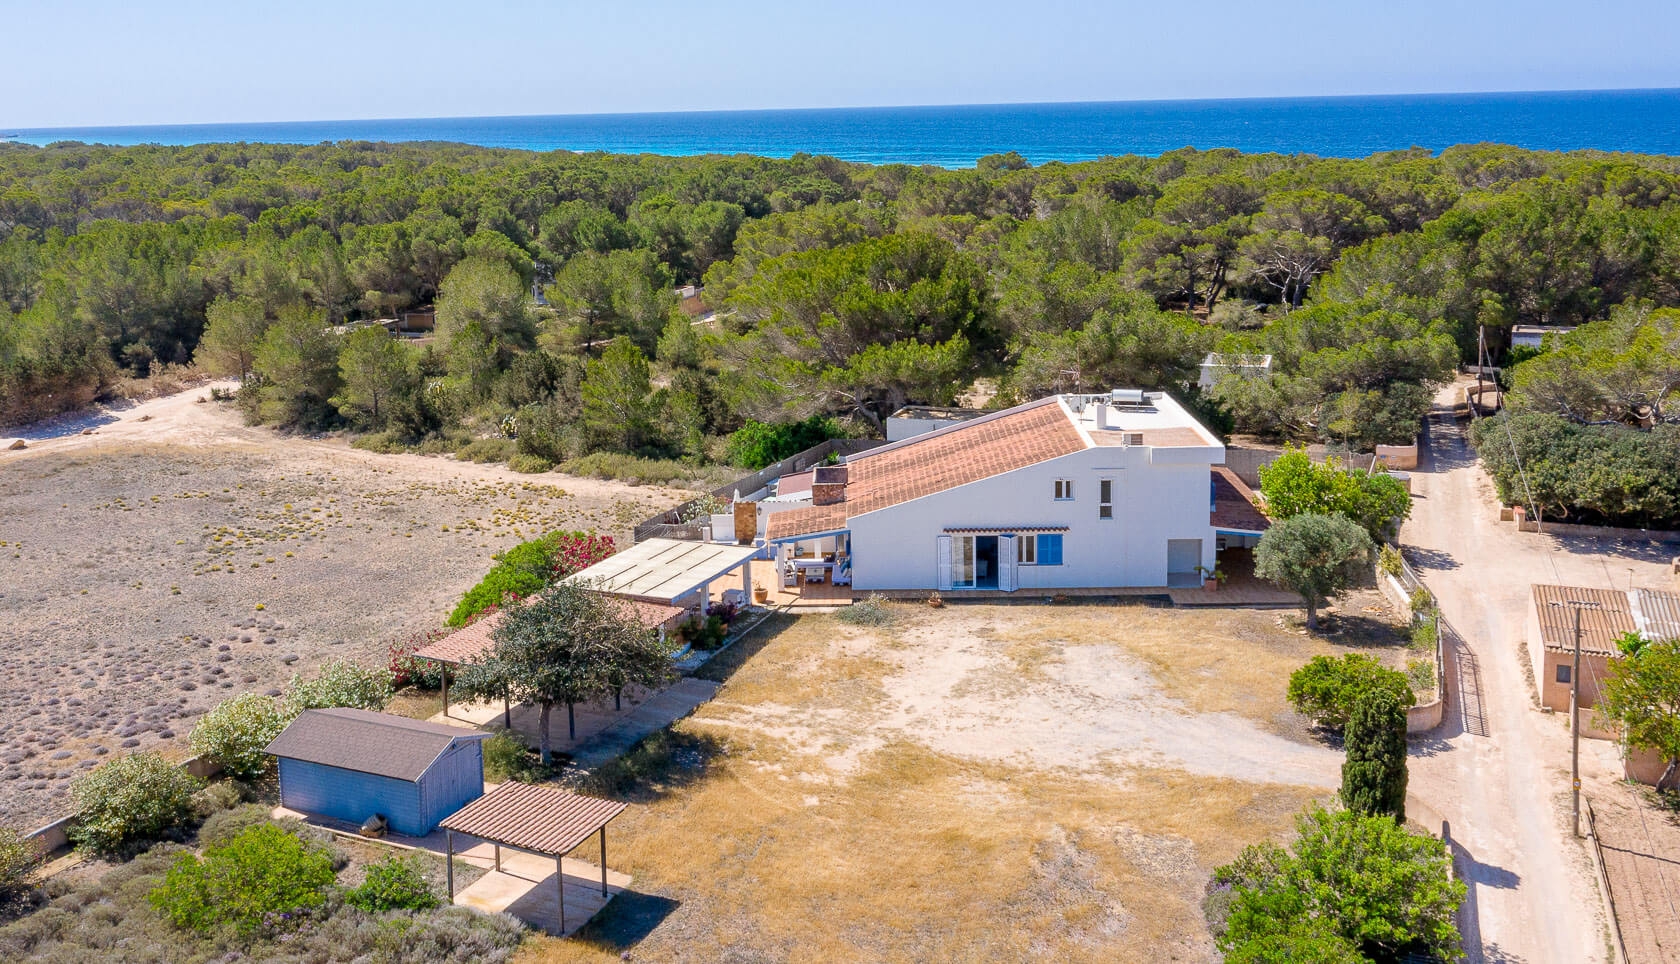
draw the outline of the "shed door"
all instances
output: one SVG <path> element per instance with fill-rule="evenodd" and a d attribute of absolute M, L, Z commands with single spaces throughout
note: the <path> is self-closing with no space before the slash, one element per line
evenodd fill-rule
<path fill-rule="evenodd" d="M 1019 537 L 1013 534 L 999 536 L 998 561 L 998 587 L 1000 591 L 1011 592 L 1017 590 L 1017 541 Z"/>
<path fill-rule="evenodd" d="M 942 591 L 948 591 L 952 589 L 952 538 L 948 535 L 938 536 L 937 544 L 938 576 L 938 589 Z"/>

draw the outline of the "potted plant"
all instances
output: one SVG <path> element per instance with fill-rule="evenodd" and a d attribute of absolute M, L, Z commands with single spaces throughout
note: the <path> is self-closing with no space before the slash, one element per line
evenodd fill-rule
<path fill-rule="evenodd" d="M 1227 578 L 1225 574 L 1216 567 L 1212 569 L 1199 565 L 1194 567 L 1196 572 L 1201 575 L 1205 591 L 1217 591 L 1219 584 Z"/>
<path fill-rule="evenodd" d="M 938 591 L 934 591 L 927 597 L 927 605 L 931 608 L 939 609 L 944 605 L 942 597 Z"/>
<path fill-rule="evenodd" d="M 753 588 L 753 598 L 756 604 L 763 605 L 767 603 L 769 590 L 767 586 L 760 584 L 755 584 Z"/>

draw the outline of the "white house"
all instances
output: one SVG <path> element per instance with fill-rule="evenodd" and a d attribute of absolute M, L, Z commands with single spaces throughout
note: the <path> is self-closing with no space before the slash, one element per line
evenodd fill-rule
<path fill-rule="evenodd" d="M 1224 377 L 1231 374 L 1247 377 L 1269 379 L 1273 368 L 1273 356 L 1269 354 L 1258 355 L 1209 353 L 1201 363 L 1197 386 L 1204 390 L 1214 387 Z"/>
<path fill-rule="evenodd" d="M 765 532 L 784 570 L 795 567 L 815 581 L 831 578 L 860 590 L 1045 590 L 1071 588 L 1174 587 L 1197 586 L 1224 546 L 1252 546 L 1267 525 L 1240 481 L 1223 468 L 1223 444 L 1178 403 L 1162 393 L 1118 390 L 1106 395 L 1059 395 L 949 426 L 853 456 L 841 465 L 816 468 L 809 503 L 771 514 Z"/>

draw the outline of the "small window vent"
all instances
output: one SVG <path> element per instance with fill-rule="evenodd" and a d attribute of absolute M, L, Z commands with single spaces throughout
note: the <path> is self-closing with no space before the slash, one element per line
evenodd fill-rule
<path fill-rule="evenodd" d="M 1126 432 L 1122 434 L 1122 441 L 1125 446 L 1140 446 L 1144 445 L 1144 433 L 1140 432 Z"/>

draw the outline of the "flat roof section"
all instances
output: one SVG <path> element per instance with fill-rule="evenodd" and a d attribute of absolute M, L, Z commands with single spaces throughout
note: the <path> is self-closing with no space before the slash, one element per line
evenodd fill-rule
<path fill-rule="evenodd" d="M 652 538 L 631 546 L 598 563 L 567 578 L 564 582 L 616 595 L 669 605 L 737 569 L 759 553 L 758 547 Z"/>

